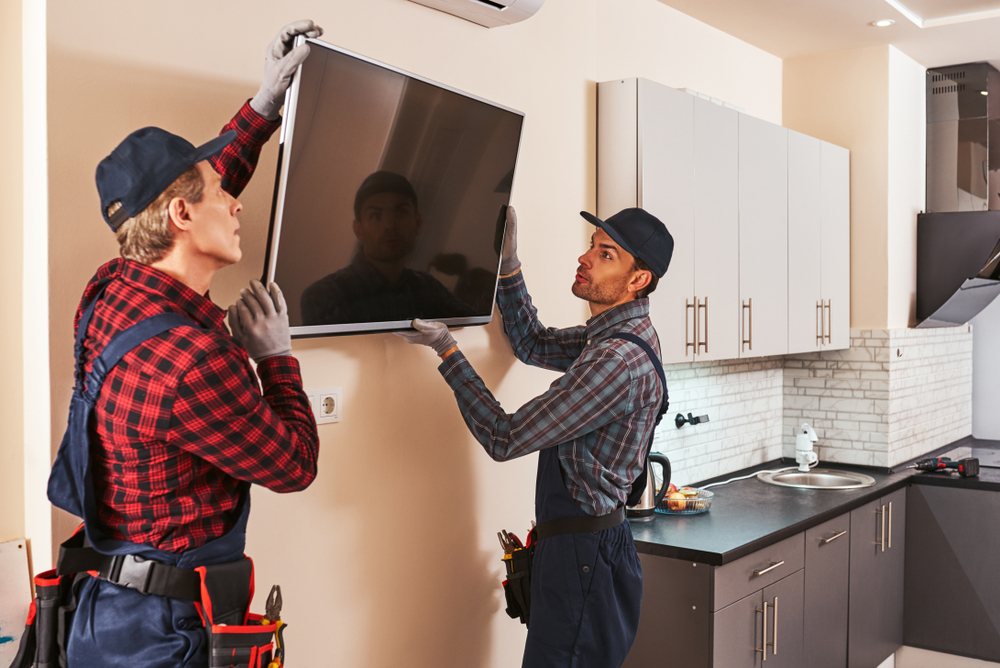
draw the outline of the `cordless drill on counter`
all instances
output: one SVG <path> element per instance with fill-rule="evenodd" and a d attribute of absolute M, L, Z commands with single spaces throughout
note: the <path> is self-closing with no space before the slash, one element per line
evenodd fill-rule
<path fill-rule="evenodd" d="M 970 458 L 954 461 L 949 458 L 930 458 L 919 460 L 910 467 L 923 471 L 940 472 L 949 472 L 957 471 L 961 477 L 976 477 L 979 473 L 979 460 L 976 458 Z"/>

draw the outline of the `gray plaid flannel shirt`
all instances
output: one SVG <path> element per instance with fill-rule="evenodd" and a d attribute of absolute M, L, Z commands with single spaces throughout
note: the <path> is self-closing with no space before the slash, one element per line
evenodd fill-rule
<path fill-rule="evenodd" d="M 471 432 L 494 460 L 504 461 L 556 446 L 568 491 L 587 514 L 603 516 L 625 502 L 632 482 L 641 472 L 643 455 L 664 393 L 652 362 L 639 346 L 610 336 L 632 331 L 658 352 L 658 339 L 648 315 L 649 299 L 640 299 L 610 309 L 590 319 L 586 325 L 562 329 L 544 328 L 539 322 L 521 274 L 500 279 L 497 301 L 503 316 L 504 327 L 516 356 L 527 364 L 565 372 L 543 393 L 512 413 L 505 413 L 463 354 L 459 351 L 442 362 L 438 369 L 454 391 L 463 417 Z"/>

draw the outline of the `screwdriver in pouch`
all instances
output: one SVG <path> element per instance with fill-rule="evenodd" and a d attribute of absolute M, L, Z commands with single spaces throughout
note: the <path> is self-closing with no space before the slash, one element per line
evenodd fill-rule
<path fill-rule="evenodd" d="M 976 477 L 979 473 L 979 462 L 978 458 L 970 458 L 954 461 L 949 458 L 926 458 L 918 461 L 910 467 L 925 471 L 948 472 L 957 471 L 961 477 Z"/>

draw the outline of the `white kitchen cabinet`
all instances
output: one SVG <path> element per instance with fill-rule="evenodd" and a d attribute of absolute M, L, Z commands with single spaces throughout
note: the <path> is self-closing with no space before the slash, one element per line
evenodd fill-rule
<path fill-rule="evenodd" d="M 695 243 L 694 200 L 695 179 L 694 168 L 694 98 L 677 90 L 642 79 L 637 79 L 637 110 L 638 128 L 632 143 L 637 156 L 638 176 L 633 185 L 636 195 L 635 204 L 620 203 L 611 198 L 612 206 L 606 207 L 609 199 L 599 191 L 598 208 L 602 217 L 612 215 L 626 206 L 638 206 L 653 214 L 665 224 L 674 239 L 674 250 L 668 270 L 650 297 L 650 316 L 660 340 L 661 358 L 664 363 L 694 360 L 695 310 L 686 308 L 695 293 L 695 257 L 692 251 Z"/>
<path fill-rule="evenodd" d="M 788 353 L 796 353 L 845 348 L 850 346 L 849 323 L 849 244 L 850 222 L 849 199 L 849 152 L 844 148 L 789 130 L 788 164 Z"/>
<path fill-rule="evenodd" d="M 848 149 L 821 141 L 821 187 L 820 206 L 822 214 L 822 282 L 825 305 L 825 323 L 827 328 L 824 349 L 846 349 L 850 347 L 850 154 Z"/>
<path fill-rule="evenodd" d="M 739 299 L 740 264 L 739 163 L 739 113 L 701 98 L 695 99 L 694 128 L 695 193 L 694 216 L 695 241 L 694 246 L 694 300 L 697 329 L 695 340 L 697 361 L 731 359 L 739 357 L 740 316 Z"/>
<path fill-rule="evenodd" d="M 740 357 L 755 357 L 785 354 L 788 349 L 787 306 L 788 276 L 787 220 L 788 210 L 788 129 L 740 113 L 739 120 L 739 186 L 740 290 L 741 326 Z"/>
<path fill-rule="evenodd" d="M 843 149 L 646 79 L 623 79 L 598 84 L 598 217 L 606 218 L 627 207 L 642 207 L 662 220 L 675 240 L 674 252 L 668 271 L 650 298 L 650 315 L 659 336 L 664 364 L 754 357 L 849 347 L 849 153 Z"/>
<path fill-rule="evenodd" d="M 725 359 L 738 357 L 739 318 L 738 112 L 642 78 L 599 83 L 598 148 L 598 217 L 605 218 L 627 207 L 640 206 L 664 222 L 674 239 L 674 251 L 668 271 L 650 297 L 650 314 L 660 340 L 663 363 Z"/>
<path fill-rule="evenodd" d="M 822 284 L 823 247 L 821 193 L 821 140 L 793 131 L 788 131 L 788 352 L 792 354 L 822 350 L 825 317 Z"/>

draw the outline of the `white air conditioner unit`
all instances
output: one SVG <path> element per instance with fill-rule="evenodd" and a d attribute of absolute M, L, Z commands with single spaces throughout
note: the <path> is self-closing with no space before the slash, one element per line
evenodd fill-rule
<path fill-rule="evenodd" d="M 413 2 L 445 12 L 489 28 L 517 23 L 533 16 L 546 0 L 410 0 Z"/>

